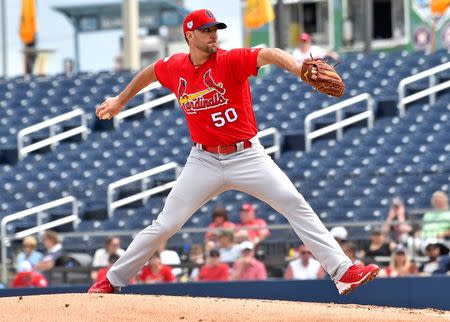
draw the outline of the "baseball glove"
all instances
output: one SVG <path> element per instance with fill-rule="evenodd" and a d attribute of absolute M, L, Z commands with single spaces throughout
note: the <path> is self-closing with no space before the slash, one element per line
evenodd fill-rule
<path fill-rule="evenodd" d="M 345 86 L 341 77 L 337 73 L 334 68 L 334 66 L 330 66 L 325 60 L 321 59 L 313 58 L 312 56 L 304 61 L 302 66 L 301 75 L 301 79 L 305 82 L 313 86 L 317 90 L 325 94 L 337 97 L 340 97 L 344 94 Z M 314 79 L 312 78 L 313 72 L 312 72 L 314 67 L 317 72 L 317 77 Z"/>

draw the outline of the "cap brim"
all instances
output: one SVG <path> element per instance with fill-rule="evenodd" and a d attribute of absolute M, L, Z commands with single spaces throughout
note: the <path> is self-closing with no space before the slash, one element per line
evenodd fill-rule
<path fill-rule="evenodd" d="M 217 29 L 226 29 L 227 27 L 225 23 L 219 22 L 212 22 L 203 25 L 197 28 L 197 29 L 201 30 L 213 27 L 217 27 Z"/>

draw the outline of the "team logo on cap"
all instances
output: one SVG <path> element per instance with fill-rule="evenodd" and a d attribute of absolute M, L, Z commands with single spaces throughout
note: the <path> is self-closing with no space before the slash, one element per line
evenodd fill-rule
<path fill-rule="evenodd" d="M 215 108 L 227 104 L 228 100 L 225 96 L 226 90 L 221 82 L 216 83 L 211 75 L 211 68 L 203 75 L 203 82 L 206 88 L 194 93 L 187 93 L 187 81 L 183 78 L 179 78 L 178 95 L 178 100 L 182 109 L 188 114 L 195 114 L 199 111 Z"/>
<path fill-rule="evenodd" d="M 189 21 L 188 23 L 187 21 L 187 26 L 190 30 L 191 29 L 193 25 L 193 21 Z"/>
<path fill-rule="evenodd" d="M 214 16 L 210 11 L 206 10 L 205 10 L 205 13 L 209 18 L 214 19 L 216 18 Z"/>

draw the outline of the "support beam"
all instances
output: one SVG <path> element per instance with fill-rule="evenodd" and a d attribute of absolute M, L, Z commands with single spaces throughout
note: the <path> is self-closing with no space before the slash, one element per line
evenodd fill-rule
<path fill-rule="evenodd" d="M 139 4 L 138 0 L 123 0 L 122 7 L 122 17 L 124 36 L 124 46 L 123 50 L 124 60 L 124 68 L 132 70 L 138 70 L 140 67 L 140 59 L 139 40 L 138 36 L 139 26 Z"/>
<path fill-rule="evenodd" d="M 6 19 L 7 19 L 5 0 L 0 0 L 1 28 L 1 37 L 2 59 L 2 75 L 6 78 L 8 73 L 7 68 L 7 56 L 8 52 L 7 45 L 7 24 Z"/>
<path fill-rule="evenodd" d="M 364 52 L 365 54 L 369 54 L 372 50 L 371 46 L 373 35 L 373 0 L 363 0 L 363 8 L 364 30 Z"/>

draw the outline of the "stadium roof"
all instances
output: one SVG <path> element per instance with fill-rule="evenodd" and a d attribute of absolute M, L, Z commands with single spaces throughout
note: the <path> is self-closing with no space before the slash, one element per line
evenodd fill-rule
<path fill-rule="evenodd" d="M 99 4 L 60 6 L 54 7 L 53 9 L 60 12 L 66 16 L 74 26 L 77 32 L 90 32 L 106 30 L 121 29 L 122 25 L 121 13 L 122 11 L 122 2 L 111 2 L 113 3 Z M 184 18 L 188 13 L 186 9 L 170 1 L 152 0 L 141 0 L 139 3 L 139 21 L 140 27 L 153 28 L 157 28 L 163 25 L 168 26 L 177 26 L 181 25 Z"/>

